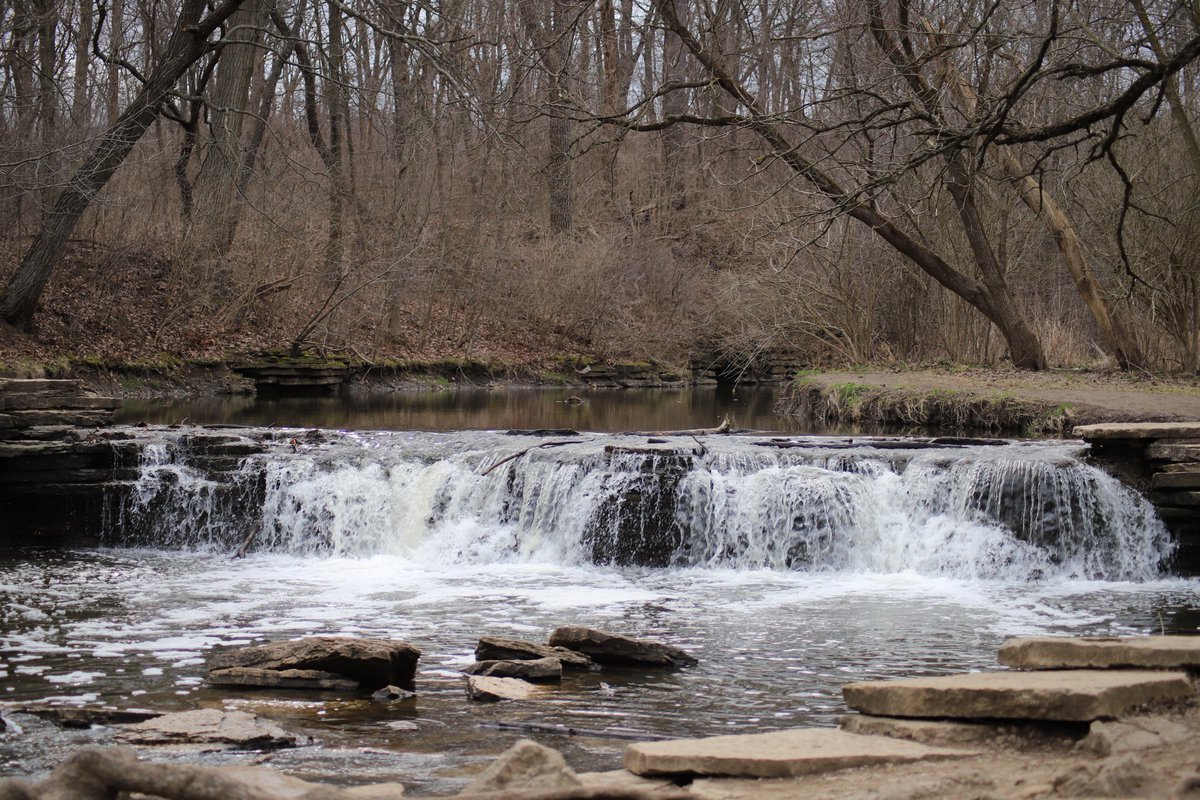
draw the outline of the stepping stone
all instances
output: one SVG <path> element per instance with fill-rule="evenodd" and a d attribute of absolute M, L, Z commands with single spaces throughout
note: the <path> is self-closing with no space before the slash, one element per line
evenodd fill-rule
<path fill-rule="evenodd" d="M 1148 703 L 1191 698 L 1196 693 L 1186 674 L 1179 672 L 1073 670 L 1046 672 L 992 672 L 849 684 L 843 687 L 844 698 L 850 707 L 865 714 L 904 717 L 964 719 L 1032 719 L 1052 721 L 1087 721 L 1116 717 L 1137 706 Z"/>
<path fill-rule="evenodd" d="M 1144 636 L 1140 637 L 1051 637 L 1011 639 L 1003 643 L 999 651 L 1000 664 L 1020 669 L 1137 668 L 1146 669 L 1167 669 L 1200 668 L 1200 636 Z"/>
<path fill-rule="evenodd" d="M 930 747 L 912 742 L 880 736 L 864 736 L 826 728 L 806 728 L 759 734 L 720 736 L 697 739 L 685 739 L 632 744 L 625 750 L 625 768 L 638 775 L 698 775 L 767 778 L 791 777 L 846 768 L 888 763 L 900 763 L 932 759 L 959 758 L 978 755 L 980 751 Z"/>
<path fill-rule="evenodd" d="M 1010 746 L 1044 746 L 1050 744 L 1070 744 L 1085 736 L 1089 729 L 1086 723 L 1048 723 L 1041 721 L 958 721 L 902 718 L 851 714 L 842 718 L 839 723 L 841 729 L 854 734 L 884 736 L 908 740 L 932 746 L 986 746 L 994 749 L 999 744 Z"/>

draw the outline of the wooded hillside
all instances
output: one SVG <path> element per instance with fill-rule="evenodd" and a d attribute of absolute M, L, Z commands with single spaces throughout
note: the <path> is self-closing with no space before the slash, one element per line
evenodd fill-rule
<path fill-rule="evenodd" d="M 1043 366 L 1110 363 L 1137 370 L 1200 370 L 1200 119 L 1200 0 L 341 0 L 6 0 L 0 7 L 0 314 L 8 322 L 3 353 L 67 351 L 105 355 L 311 347 L 373 359 L 400 355 L 528 358 L 566 352 L 679 360 L 696 353 L 786 350 L 820 361 L 935 360 Z"/>

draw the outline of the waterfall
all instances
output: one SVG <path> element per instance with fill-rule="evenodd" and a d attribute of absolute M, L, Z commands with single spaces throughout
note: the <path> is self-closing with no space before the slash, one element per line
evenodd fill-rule
<path fill-rule="evenodd" d="M 386 433 L 327 434 L 314 442 L 272 432 L 234 458 L 214 458 L 193 431 L 148 431 L 139 478 L 122 495 L 116 540 L 158 546 L 233 548 L 246 539 L 257 549 L 303 554 L 359 555 L 398 554 L 420 563 L 489 563 L 501 561 L 873 573 L 911 572 L 967 579 L 1027 580 L 1053 576 L 1139 581 L 1157 576 L 1172 550 L 1170 538 L 1147 500 L 1082 459 L 1082 444 L 1013 442 L 997 446 L 925 446 L 902 449 L 807 437 L 783 444 L 736 436 L 647 440 L 644 436 L 585 434 L 550 448 L 534 437 L 474 432 L 448 434 Z"/>

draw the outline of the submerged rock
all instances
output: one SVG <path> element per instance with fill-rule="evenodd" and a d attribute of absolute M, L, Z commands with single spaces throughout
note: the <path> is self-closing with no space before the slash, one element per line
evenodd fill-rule
<path fill-rule="evenodd" d="M 465 669 L 466 674 L 494 677 L 503 677 L 516 678 L 532 682 L 561 682 L 563 670 L 562 662 L 557 658 L 542 658 L 531 660 L 501 660 L 479 661 Z"/>
<path fill-rule="evenodd" d="M 116 740 L 132 744 L 161 745 L 183 743 L 233 745 L 239 747 L 292 747 L 303 743 L 302 737 L 287 731 L 275 724 L 243 711 L 225 711 L 218 709 L 200 709 L 169 714 L 125 727 L 114 736 Z"/>
<path fill-rule="evenodd" d="M 581 786 L 581 782 L 559 752 L 528 739 L 518 741 L 495 760 L 467 786 L 463 793 L 467 794 L 516 789 L 532 791 L 539 790 L 564 789 Z"/>
<path fill-rule="evenodd" d="M 27 714 L 52 721 L 66 728 L 88 728 L 94 725 L 107 725 L 136 723 L 162 716 L 164 712 L 158 712 L 141 709 L 122 709 L 111 707 L 28 705 L 10 708 L 9 711 Z M 4 730 L 5 724 L 0 716 L 0 730 Z"/>
<path fill-rule="evenodd" d="M 412 698 L 416 696 L 414 692 L 407 691 L 396 686 L 390 685 L 374 692 L 371 696 L 373 700 L 384 702 L 395 702 Z"/>
<path fill-rule="evenodd" d="M 560 661 L 564 669 L 577 670 L 597 670 L 597 665 L 589 656 L 566 648 L 549 646 L 521 640 L 492 637 L 481 637 L 475 651 L 476 661 L 525 660 L 536 660 L 546 658 L 553 658 Z"/>
<path fill-rule="evenodd" d="M 672 667 L 697 665 L 698 660 L 680 648 L 648 640 L 637 639 L 601 630 L 577 626 L 564 626 L 555 630 L 550 638 L 550 645 L 583 653 L 601 664 L 628 664 Z"/>
<path fill-rule="evenodd" d="M 466 691 L 469 699 L 484 702 L 495 702 L 503 700 L 526 700 L 534 698 L 539 691 L 537 687 L 526 681 L 514 678 L 492 677 L 471 675 L 467 677 Z"/>
<path fill-rule="evenodd" d="M 291 670 L 314 670 L 354 680 L 363 688 L 372 690 L 393 684 L 413 691 L 415 670 L 421 651 L 410 643 L 398 640 L 381 640 L 346 637 L 310 637 L 297 640 L 275 642 L 268 644 L 218 652 L 211 657 L 209 678 L 218 671 L 241 668 L 280 672 Z"/>

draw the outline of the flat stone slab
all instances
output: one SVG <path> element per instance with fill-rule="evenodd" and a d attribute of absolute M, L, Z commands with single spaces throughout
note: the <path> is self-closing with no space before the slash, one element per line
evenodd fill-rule
<path fill-rule="evenodd" d="M 1179 438 L 1188 439 L 1193 438 L 1200 439 L 1200 421 L 1193 422 L 1127 423 L 1107 423 L 1078 426 L 1073 429 L 1073 436 L 1091 441 L 1095 440 L 1132 439 L 1138 440 L 1149 439 Z"/>
<path fill-rule="evenodd" d="M 960 758 L 978 755 L 980 751 L 961 749 L 935 748 L 909 741 L 879 736 L 864 736 L 827 728 L 805 728 L 760 734 L 720 736 L 697 739 L 685 739 L 633 744 L 626 748 L 624 760 L 626 769 L 638 775 L 697 775 L 766 778 L 792 777 L 847 768 L 889 763 L 900 763 L 933 759 Z"/>
<path fill-rule="evenodd" d="M 1027 719 L 1082 722 L 1116 717 L 1142 704 L 1191 698 L 1195 691 L 1187 675 L 1181 672 L 1094 670 L 977 673 L 849 684 L 843 687 L 844 698 L 851 708 L 869 715 L 925 718 L 970 719 Z"/>
<path fill-rule="evenodd" d="M 864 735 L 887 736 L 933 746 L 978 746 L 993 749 L 999 745 L 1017 747 L 1070 744 L 1082 738 L 1089 732 L 1088 723 L 1028 721 L 962 721 L 919 719 L 850 714 L 839 720 L 839 727 L 847 732 Z"/>
<path fill-rule="evenodd" d="M 1200 636 L 1145 636 L 1141 637 L 1046 637 L 1010 639 L 1003 643 L 999 651 L 999 662 L 1004 665 L 1027 670 L 1104 668 L 1175 669 L 1200 668 Z"/>
<path fill-rule="evenodd" d="M 466 690 L 469 700 L 484 702 L 496 702 L 504 700 L 525 700 L 534 699 L 539 692 L 538 687 L 526 681 L 514 678 L 492 677 L 471 675 L 467 677 Z"/>
<path fill-rule="evenodd" d="M 273 723 L 243 711 L 226 711 L 211 708 L 167 714 L 150 720 L 127 726 L 113 737 L 119 741 L 137 744 L 162 745 L 182 743 L 234 745 L 240 747 L 291 747 L 301 743 L 300 738 Z"/>

